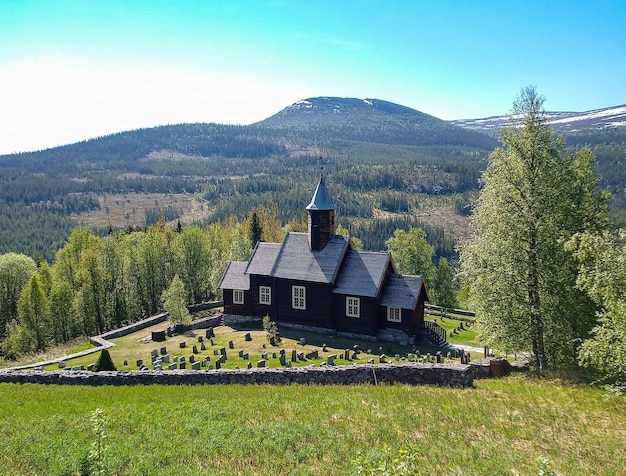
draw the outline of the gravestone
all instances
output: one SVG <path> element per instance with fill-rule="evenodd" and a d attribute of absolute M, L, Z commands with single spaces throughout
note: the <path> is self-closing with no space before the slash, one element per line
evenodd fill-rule
<path fill-rule="evenodd" d="M 286 355 L 286 352 L 284 348 L 282 349 L 280 349 L 279 354 L 282 355 Z"/>
<path fill-rule="evenodd" d="M 332 355 L 327 356 L 326 364 L 329 365 L 334 365 L 334 362 L 336 358 L 336 355 L 334 354 L 330 354 Z"/>
<path fill-rule="evenodd" d="M 277 358 L 277 356 L 276 352 L 274 352 L 272 353 L 272 357 L 273 359 Z"/>
<path fill-rule="evenodd" d="M 211 328 L 207 329 L 206 329 L 205 333 L 205 337 L 208 338 L 210 338 L 212 336 L 211 332 Z"/>
<path fill-rule="evenodd" d="M 152 341 L 157 342 L 162 342 L 166 340 L 166 335 L 165 337 L 166 332 L 163 330 L 159 331 L 152 331 L 151 335 Z"/>
<path fill-rule="evenodd" d="M 229 341 L 228 345 L 229 349 L 234 349 L 234 343 L 231 339 L 231 341 Z"/>
<path fill-rule="evenodd" d="M 238 355 L 241 359 L 243 356 L 244 352 L 243 350 L 239 350 Z"/>
<path fill-rule="evenodd" d="M 163 355 L 167 354 L 167 348 L 165 346 L 160 348 L 160 354 Z"/>
<path fill-rule="evenodd" d="M 269 342 L 271 346 L 275 346 L 277 345 L 276 341 L 276 337 L 274 336 L 270 336 Z"/>
<path fill-rule="evenodd" d="M 306 354 L 306 358 L 309 359 L 317 359 L 319 358 L 318 351 L 317 349 L 313 349 L 312 351 Z"/>
<path fill-rule="evenodd" d="M 93 371 L 95 364 L 93 363 L 91 364 L 89 364 L 87 368 L 88 371 Z M 41 366 L 37 368 L 35 369 L 37 370 L 43 371 L 43 366 Z"/>
<path fill-rule="evenodd" d="M 220 354 L 224 356 L 226 356 L 227 355 L 226 350 L 226 349 L 227 348 L 223 347 L 221 348 L 220 349 Z"/>
<path fill-rule="evenodd" d="M 249 353 L 244 353 L 242 357 L 244 361 L 245 360 L 249 360 Z"/>
<path fill-rule="evenodd" d="M 157 350 L 155 349 L 154 348 L 151 352 L 151 356 L 154 357 L 158 357 L 158 355 L 159 355 Z"/>
<path fill-rule="evenodd" d="M 325 352 L 329 351 L 327 349 L 327 345 L 325 342 L 322 347 L 322 351 Z"/>
<path fill-rule="evenodd" d="M 246 333 L 245 336 L 245 341 L 251 341 L 252 339 L 252 338 L 250 333 Z"/>
<path fill-rule="evenodd" d="M 179 358 L 178 356 L 174 356 L 173 361 L 173 362 L 178 363 L 179 359 Z"/>
<path fill-rule="evenodd" d="M 264 359 L 262 359 L 257 362 L 257 368 L 265 368 L 266 366 L 266 360 Z"/>
<path fill-rule="evenodd" d="M 263 352 L 261 355 L 261 359 L 264 360 L 268 360 L 268 356 L 267 352 Z"/>
<path fill-rule="evenodd" d="M 218 349 L 214 349 L 214 351 L 213 351 L 215 356 L 220 355 L 220 353 Z"/>
<path fill-rule="evenodd" d="M 299 339 L 300 345 L 305 346 L 306 344 L 306 339 L 303 337 L 302 337 Z"/>
<path fill-rule="evenodd" d="M 207 360 L 205 359 L 204 358 L 201 362 L 201 367 L 206 367 L 207 365 Z"/>
<path fill-rule="evenodd" d="M 279 357 L 279 361 L 281 366 L 286 366 L 286 358 L 285 354 L 280 354 Z"/>
<path fill-rule="evenodd" d="M 186 342 L 182 341 L 184 342 L 180 342 L 179 345 L 180 348 L 185 348 L 186 346 Z"/>
<path fill-rule="evenodd" d="M 374 360 L 375 359 L 371 358 L 369 359 L 368 359 L 367 363 L 370 364 L 374 364 Z"/>
<path fill-rule="evenodd" d="M 248 362 L 247 367 L 247 369 L 252 369 L 252 363 L 250 362 Z"/>
<path fill-rule="evenodd" d="M 195 344 L 192 349 L 193 354 L 199 354 L 197 353 L 199 352 L 197 347 Z"/>
<path fill-rule="evenodd" d="M 304 352 L 297 352 L 297 360 L 303 361 L 304 359 L 305 361 L 305 357 Z"/>
<path fill-rule="evenodd" d="M 124 366 L 128 366 L 128 361 L 126 360 L 124 360 L 123 363 Z"/>
<path fill-rule="evenodd" d="M 441 352 L 442 351 L 437 351 L 436 355 L 437 363 L 442 363 L 444 362 L 444 358 Z"/>
<path fill-rule="evenodd" d="M 58 367 L 59 369 L 63 369 L 66 368 L 66 363 L 65 361 L 62 361 L 58 362 Z"/>
<path fill-rule="evenodd" d="M 173 335 L 171 327 L 168 327 L 166 330 L 167 337 L 172 337 Z"/>
<path fill-rule="evenodd" d="M 137 361 L 136 359 L 136 365 L 139 369 L 143 364 L 143 360 L 142 359 L 138 359 Z"/>
<path fill-rule="evenodd" d="M 162 369 L 162 361 L 158 360 L 154 362 L 153 366 L 153 370 L 157 371 L 161 371 Z"/>
<path fill-rule="evenodd" d="M 168 366 L 168 370 L 177 370 L 177 363 L 175 362 L 173 363 Z"/>
<path fill-rule="evenodd" d="M 179 364 L 184 364 L 186 362 L 186 358 L 183 356 L 181 356 L 178 361 Z"/>
<path fill-rule="evenodd" d="M 294 348 L 294 350 L 292 350 L 291 361 L 293 362 L 297 362 L 297 352 Z"/>
<path fill-rule="evenodd" d="M 186 369 L 186 364 L 183 360 L 182 362 L 179 362 L 179 368 L 182 370 Z"/>
<path fill-rule="evenodd" d="M 166 354 L 162 356 L 162 358 L 163 362 L 169 364 L 170 362 L 170 354 Z"/>
<path fill-rule="evenodd" d="M 189 358 L 189 362 L 193 364 L 195 361 L 195 356 L 193 355 L 192 354 Z"/>
<path fill-rule="evenodd" d="M 214 368 L 212 364 L 210 365 L 208 365 L 207 370 L 213 370 L 213 368 Z"/>
<path fill-rule="evenodd" d="M 341 357 L 346 360 L 351 360 L 350 357 L 350 351 L 351 350 L 347 349 L 344 351 L 344 355 Z"/>
<path fill-rule="evenodd" d="M 152 354 L 151 359 L 152 364 L 154 361 L 158 359 L 158 356 L 155 356 L 153 355 Z"/>
<path fill-rule="evenodd" d="M 211 340 L 210 338 L 210 345 L 213 346 L 215 345 L 212 338 Z"/>
<path fill-rule="evenodd" d="M 198 341 L 199 343 L 203 343 L 204 339 L 202 336 L 198 336 Z"/>
<path fill-rule="evenodd" d="M 218 359 L 215 363 L 215 369 L 217 370 L 221 369 L 221 361 L 219 360 Z"/>
<path fill-rule="evenodd" d="M 352 360 L 357 360 L 358 358 L 358 354 L 357 352 L 353 352 L 351 356 Z"/>
<path fill-rule="evenodd" d="M 206 351 L 206 344 L 205 346 L 204 341 L 201 345 L 200 350 L 202 351 Z"/>
<path fill-rule="evenodd" d="M 385 354 L 381 354 L 379 358 L 380 363 L 386 363 L 386 356 Z"/>
<path fill-rule="evenodd" d="M 201 363 L 199 362 L 195 362 L 193 363 L 192 364 L 192 370 L 200 370 L 201 368 Z"/>

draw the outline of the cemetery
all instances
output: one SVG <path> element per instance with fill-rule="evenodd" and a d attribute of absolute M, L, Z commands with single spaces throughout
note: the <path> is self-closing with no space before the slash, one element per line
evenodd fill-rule
<path fill-rule="evenodd" d="M 468 353 L 425 345 L 407 345 L 403 343 L 375 341 L 357 336 L 341 336 L 333 332 L 296 326 L 281 326 L 279 335 L 269 335 L 259 320 L 229 318 L 228 324 L 223 322 L 224 317 L 220 314 L 208 319 L 194 321 L 192 326 L 175 329 L 160 315 L 129 327 L 91 339 L 93 344 L 108 349 L 117 372 L 92 372 L 99 355 L 99 347 L 84 351 L 77 357 L 60 359 L 23 369 L 11 369 L 0 372 L 0 382 L 17 382 L 63 383 L 97 385 L 158 384 L 195 384 L 262 383 L 285 384 L 296 383 L 343 384 L 395 382 L 413 384 L 431 384 L 462 387 L 471 386 L 474 378 L 489 376 L 489 369 L 485 372 L 485 366 L 468 366 L 471 359 Z"/>

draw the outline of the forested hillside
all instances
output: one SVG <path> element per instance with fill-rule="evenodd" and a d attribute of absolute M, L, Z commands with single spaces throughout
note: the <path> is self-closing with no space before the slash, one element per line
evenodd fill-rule
<path fill-rule="evenodd" d="M 383 101 L 323 97 L 298 102 L 264 121 L 248 126 L 209 124 L 184 124 L 129 131 L 48 150 L 0 157 L 0 253 L 17 252 L 51 260 L 77 223 L 87 223 L 102 235 L 111 229 L 144 227 L 164 218 L 173 226 L 178 222 L 201 224 L 247 217 L 253 206 L 276 203 L 280 220 L 295 226 L 305 218 L 304 210 L 323 166 L 330 192 L 336 204 L 339 223 L 362 240 L 365 249 L 380 250 L 397 227 L 422 226 L 439 256 L 454 257 L 456 241 L 468 235 L 466 217 L 488 155 L 498 145 L 494 137 L 462 128 L 409 108 Z M 566 138 L 568 147 L 590 144 L 599 158 L 597 168 L 616 197 L 613 216 L 624 219 L 624 158 L 626 127 L 604 132 L 580 132 Z"/>

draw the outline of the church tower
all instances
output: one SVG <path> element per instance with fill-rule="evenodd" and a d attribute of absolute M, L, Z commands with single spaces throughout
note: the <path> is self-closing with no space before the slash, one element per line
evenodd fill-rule
<path fill-rule="evenodd" d="M 320 251 L 325 247 L 335 234 L 335 207 L 328 193 L 323 179 L 323 175 L 320 175 L 320 179 L 310 204 L 306 208 L 308 215 L 308 238 L 309 246 L 312 251 Z"/>

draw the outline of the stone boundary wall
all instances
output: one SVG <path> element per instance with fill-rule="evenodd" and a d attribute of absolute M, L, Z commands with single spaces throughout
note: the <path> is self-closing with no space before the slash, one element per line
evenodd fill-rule
<path fill-rule="evenodd" d="M 196 371 L 190 370 L 156 371 L 104 372 L 72 371 L 68 370 L 47 372 L 39 371 L 0 371 L 0 383 L 27 383 L 65 385 L 115 386 L 132 385 L 228 385 L 232 384 L 249 385 L 289 385 L 293 384 L 312 385 L 402 384 L 415 385 L 432 385 L 464 388 L 473 386 L 474 374 L 470 365 L 454 364 L 423 364 L 415 363 L 399 365 L 390 364 L 342 366 L 335 366 L 287 368 L 274 368 Z"/>
<path fill-rule="evenodd" d="M 97 336 L 90 337 L 89 341 L 94 347 L 80 352 L 49 360 L 6 369 L 7 371 L 29 369 L 56 363 L 92 354 L 100 351 L 103 349 L 115 346 L 115 344 L 108 341 L 110 339 L 122 337 L 134 332 L 147 328 L 164 321 L 169 317 L 169 313 L 161 313 L 147 318 L 118 329 L 112 330 Z M 201 328 L 214 327 L 221 324 L 222 315 L 218 315 L 205 318 L 192 322 L 191 328 Z M 216 301 L 218 302 L 206 303 L 192 306 L 188 306 L 189 312 L 197 312 L 203 310 L 219 307 L 223 305 L 223 301 Z"/>

